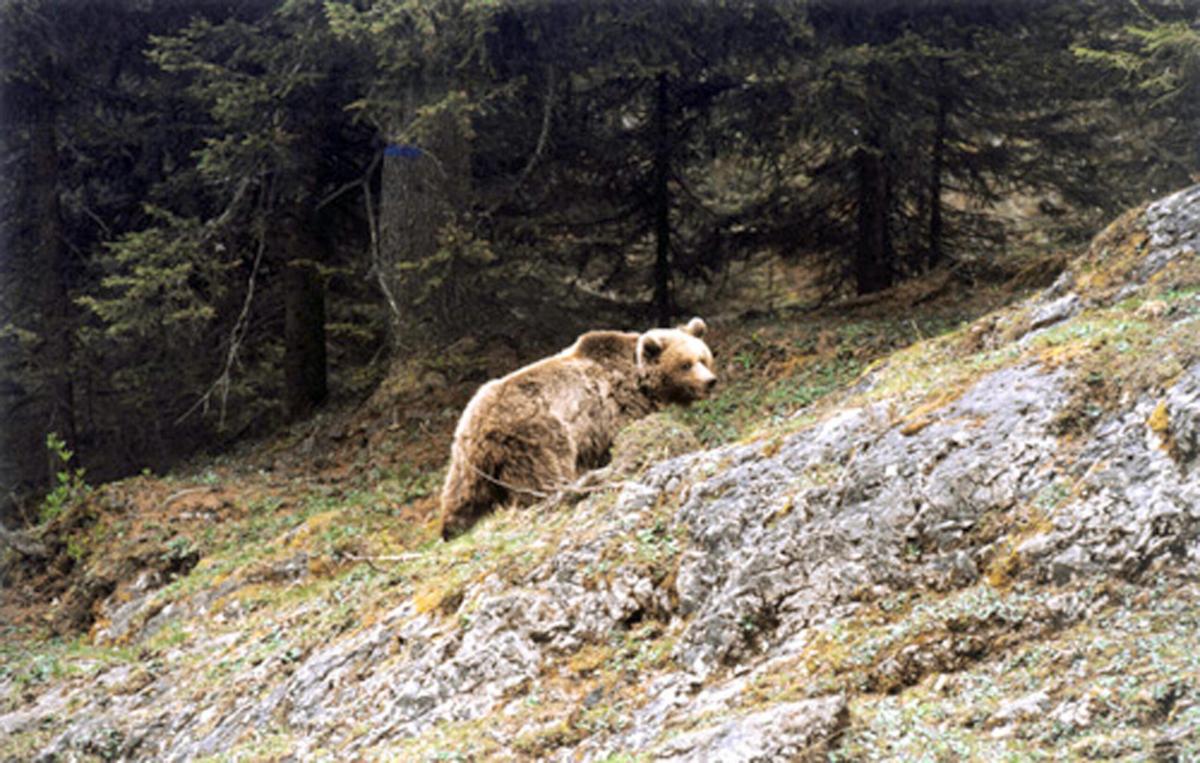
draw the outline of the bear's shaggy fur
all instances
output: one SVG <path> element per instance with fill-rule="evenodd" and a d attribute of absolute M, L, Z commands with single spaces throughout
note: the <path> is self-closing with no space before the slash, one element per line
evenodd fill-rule
<path fill-rule="evenodd" d="M 482 516 L 503 502 L 530 503 L 574 482 L 581 473 L 605 465 L 614 437 L 623 426 L 670 403 L 687 404 L 706 396 L 715 384 L 712 354 L 702 338 L 706 326 L 696 317 L 678 329 L 653 329 L 642 334 L 611 331 L 592 331 L 584 334 L 568 349 L 483 385 L 465 408 L 455 432 L 450 464 L 441 495 L 442 534 L 446 541 L 466 531 Z"/>

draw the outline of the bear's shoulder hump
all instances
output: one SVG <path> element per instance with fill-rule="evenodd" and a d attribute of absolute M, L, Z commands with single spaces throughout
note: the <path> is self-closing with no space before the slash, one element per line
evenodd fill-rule
<path fill-rule="evenodd" d="M 591 331 L 580 336 L 572 349 L 572 355 L 600 362 L 633 362 L 636 356 L 636 348 L 639 335 L 635 333 L 615 331 Z"/>

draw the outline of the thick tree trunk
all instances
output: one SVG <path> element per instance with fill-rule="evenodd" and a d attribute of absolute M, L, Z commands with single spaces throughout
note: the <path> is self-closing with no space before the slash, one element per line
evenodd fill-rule
<path fill-rule="evenodd" d="M 325 326 L 325 291 L 323 279 L 316 265 L 324 260 L 323 243 L 313 230 L 310 219 L 298 215 L 288 221 L 289 260 L 284 268 L 285 312 L 285 399 L 288 417 L 299 418 L 310 414 L 328 395 Z"/>
<path fill-rule="evenodd" d="M 655 118 L 654 179 L 654 223 L 656 250 L 653 277 L 654 290 L 653 295 L 654 308 L 659 325 L 668 326 L 673 316 L 673 309 L 670 287 L 671 270 L 670 255 L 670 195 L 669 190 L 670 150 L 668 88 L 668 79 L 665 73 L 658 74 Z"/>
<path fill-rule="evenodd" d="M 935 125 L 929 179 L 929 210 L 928 247 L 925 266 L 927 270 L 931 270 L 941 264 L 944 254 L 943 249 L 944 227 L 941 202 L 944 165 L 944 154 L 948 131 L 949 98 L 944 85 L 944 63 L 939 60 L 937 64 L 936 101 Z"/>
<path fill-rule="evenodd" d="M 37 215 L 33 269 L 37 274 L 39 319 L 35 328 L 42 337 L 35 361 L 42 380 L 47 404 L 44 437 L 47 432 L 57 432 L 71 450 L 78 450 L 73 377 L 73 317 L 69 290 L 70 264 L 59 201 L 58 148 L 55 128 L 56 108 L 51 100 L 33 95 L 30 153 L 33 171 L 30 191 L 33 213 Z M 64 466 L 51 455 L 48 478 Z"/>
<path fill-rule="evenodd" d="M 454 335 L 475 322 L 469 306 L 459 303 L 450 278 L 437 294 L 429 294 L 428 277 L 419 266 L 432 262 L 438 257 L 440 234 L 470 206 L 471 182 L 471 142 L 453 106 L 441 109 L 434 123 L 421 130 L 412 129 L 420 112 L 438 94 L 446 94 L 440 86 L 412 83 L 399 107 L 384 155 L 379 204 L 379 246 L 377 267 L 394 314 L 394 339 L 400 347 L 426 346 L 434 339 L 432 330 Z"/>
<path fill-rule="evenodd" d="M 856 156 L 859 189 L 858 202 L 857 239 L 853 269 L 858 294 L 868 294 L 883 290 L 892 284 L 894 255 L 889 226 L 890 190 L 885 162 L 879 152 L 868 148 L 860 148 Z"/>

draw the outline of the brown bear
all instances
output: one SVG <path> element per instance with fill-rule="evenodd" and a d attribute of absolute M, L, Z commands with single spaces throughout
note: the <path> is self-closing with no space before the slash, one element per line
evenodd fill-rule
<path fill-rule="evenodd" d="M 583 334 L 566 350 L 483 385 L 464 410 L 454 436 L 450 464 L 441 495 L 442 535 L 447 541 L 466 531 L 483 515 L 502 503 L 528 504 L 574 482 L 584 471 L 605 465 L 615 435 L 626 424 L 671 403 L 686 405 L 707 396 L 716 384 L 711 350 L 701 338 L 707 328 L 703 320 L 694 317 L 686 326 L 674 329 L 653 329 L 642 334 L 612 331 L 594 331 Z"/>

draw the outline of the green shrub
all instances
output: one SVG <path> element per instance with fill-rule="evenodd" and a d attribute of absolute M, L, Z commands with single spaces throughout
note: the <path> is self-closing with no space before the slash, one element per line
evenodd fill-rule
<path fill-rule="evenodd" d="M 84 479 L 85 470 L 81 468 L 73 468 L 70 463 L 75 453 L 68 449 L 64 440 L 55 431 L 47 434 L 46 447 L 62 466 L 55 476 L 55 485 L 43 499 L 39 512 L 39 518 L 42 523 L 48 523 L 62 514 L 64 510 L 90 493 L 91 488 Z"/>

